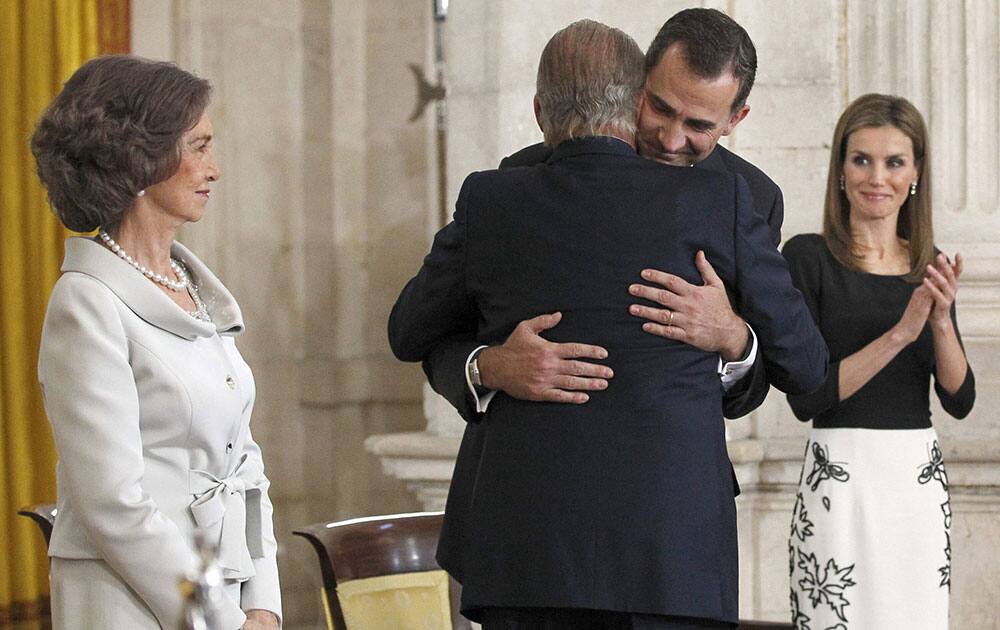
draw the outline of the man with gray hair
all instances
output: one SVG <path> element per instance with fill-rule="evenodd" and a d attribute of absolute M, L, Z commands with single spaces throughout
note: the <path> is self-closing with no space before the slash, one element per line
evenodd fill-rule
<path fill-rule="evenodd" d="M 636 154 L 636 107 L 643 84 L 643 55 L 632 39 L 617 29 L 584 19 L 556 33 L 542 52 L 534 102 L 537 120 L 553 153 L 543 165 L 471 174 L 462 185 L 453 221 L 439 232 L 419 272 L 404 288 L 389 319 L 389 341 L 395 355 L 403 361 L 423 361 L 437 344 L 456 334 L 471 332 L 482 345 L 505 340 L 519 321 L 561 309 L 561 324 L 548 332 L 553 341 L 580 340 L 607 350 L 599 359 L 615 376 L 583 406 L 519 400 L 500 392 L 479 419 L 474 441 L 464 440 L 457 465 L 472 457 L 474 478 L 464 505 L 449 504 L 444 520 L 462 519 L 461 536 L 440 541 L 438 560 L 463 586 L 462 611 L 489 630 L 504 628 L 729 628 L 737 622 L 737 568 L 734 481 L 726 449 L 717 354 L 672 339 L 644 333 L 628 310 L 635 298 L 622 288 L 649 266 L 670 270 L 691 283 L 700 277 L 694 254 L 703 250 L 775 367 L 773 381 L 785 391 L 810 392 L 826 378 L 827 350 L 769 235 L 768 225 L 753 212 L 746 182 L 730 174 L 667 166 Z"/>
<path fill-rule="evenodd" d="M 543 52 L 538 71 L 534 104 L 535 116 L 543 133 L 545 145 L 553 148 L 565 141 L 587 136 L 608 136 L 631 140 L 636 132 L 636 105 L 644 81 L 643 56 L 635 42 L 625 33 L 588 20 L 582 20 L 552 36 Z M 587 56 L 579 55 L 580 50 L 587 50 Z"/>

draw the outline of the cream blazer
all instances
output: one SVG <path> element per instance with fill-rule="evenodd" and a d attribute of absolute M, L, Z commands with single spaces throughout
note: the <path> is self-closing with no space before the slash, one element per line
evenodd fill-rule
<path fill-rule="evenodd" d="M 190 539 L 195 528 L 204 528 L 219 545 L 224 578 L 241 582 L 241 602 L 223 601 L 223 627 L 237 629 L 245 622 L 244 609 L 266 609 L 281 614 L 272 511 L 260 450 L 250 435 L 249 422 L 256 393 L 252 373 L 235 346 L 234 338 L 244 330 L 240 310 L 231 294 L 198 258 L 177 242 L 171 254 L 186 263 L 214 320 L 211 324 L 194 319 L 133 268 L 91 238 L 68 238 L 62 272 L 49 301 L 40 348 L 39 376 L 57 448 L 58 511 L 48 555 L 61 558 L 102 560 L 143 600 L 164 628 L 178 628 L 181 610 L 178 580 L 197 564 Z"/>

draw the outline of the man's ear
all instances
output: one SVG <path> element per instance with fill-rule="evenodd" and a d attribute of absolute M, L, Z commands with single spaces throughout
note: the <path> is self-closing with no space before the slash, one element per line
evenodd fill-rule
<path fill-rule="evenodd" d="M 533 108 L 536 121 L 537 125 L 544 135 L 545 131 L 541 121 L 541 105 L 540 100 L 537 94 L 533 98 Z"/>
<path fill-rule="evenodd" d="M 745 104 L 737 111 L 733 114 L 727 123 L 726 127 L 722 131 L 721 136 L 729 136 L 735 128 L 748 114 L 750 110 L 749 105 Z"/>

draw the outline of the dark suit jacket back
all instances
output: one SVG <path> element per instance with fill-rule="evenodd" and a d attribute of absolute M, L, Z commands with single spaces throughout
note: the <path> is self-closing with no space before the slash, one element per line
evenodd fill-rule
<path fill-rule="evenodd" d="M 701 282 L 693 261 L 696 249 L 703 249 L 737 300 L 737 310 L 754 326 L 771 374 L 784 390 L 809 391 L 824 380 L 827 359 L 825 346 L 769 237 L 766 224 L 752 212 L 747 185 L 735 177 L 706 170 L 669 167 L 639 158 L 629 146 L 611 138 L 588 138 L 561 144 L 546 166 L 472 174 L 464 183 L 453 222 L 440 232 L 418 275 L 404 288 L 389 321 L 392 350 L 403 360 L 421 361 L 438 343 L 475 322 L 478 341 L 487 344 L 502 342 L 520 320 L 560 309 L 564 319 L 547 337 L 604 345 L 616 375 L 606 391 L 593 393 L 587 405 L 575 406 L 519 401 L 498 393 L 480 427 L 475 479 L 465 505 L 449 505 L 446 523 L 453 512 L 466 519 L 459 540 L 442 539 L 438 558 L 463 582 L 463 609 L 473 611 L 484 606 L 579 607 L 737 620 L 737 564 L 733 478 L 725 443 L 717 355 L 644 333 L 627 306 L 634 301 L 626 288 L 647 265 L 668 269 L 692 282 Z"/>
<path fill-rule="evenodd" d="M 745 180 L 750 190 L 754 212 L 767 223 L 771 239 L 775 246 L 780 245 L 783 216 L 783 198 L 780 188 L 759 168 L 718 144 L 714 151 L 704 160 L 696 164 L 696 168 L 737 175 Z M 461 368 L 468 354 L 477 346 L 469 337 L 457 336 L 442 342 L 425 360 L 422 366 L 433 389 L 450 401 L 467 421 L 476 422 L 479 418 L 472 407 L 463 372 Z M 724 413 L 727 418 L 738 418 L 746 415 L 762 404 L 769 390 L 769 383 L 762 361 L 756 361 L 750 373 L 724 395 Z M 534 166 L 548 161 L 552 155 L 552 148 L 540 143 L 523 148 L 500 162 L 500 169 Z"/>

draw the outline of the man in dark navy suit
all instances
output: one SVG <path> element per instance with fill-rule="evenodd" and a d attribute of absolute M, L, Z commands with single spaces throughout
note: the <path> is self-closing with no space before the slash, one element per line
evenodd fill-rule
<path fill-rule="evenodd" d="M 767 222 L 774 246 L 780 243 L 784 201 L 779 187 L 761 170 L 718 144 L 720 137 L 730 134 L 749 112 L 748 99 L 756 74 L 756 52 L 751 38 L 739 24 L 718 10 L 694 8 L 681 11 L 668 20 L 651 43 L 645 57 L 646 80 L 638 118 L 638 150 L 644 157 L 675 165 L 691 166 L 743 176 L 750 188 L 755 212 Z M 583 343 L 556 344 L 543 339 L 542 332 L 558 324 L 561 315 L 552 312 L 523 322 L 503 344 L 484 349 L 469 333 L 456 335 L 438 344 L 422 364 L 432 388 L 450 402 L 467 421 L 476 422 L 497 390 L 522 399 L 581 404 L 588 400 L 587 392 L 606 388 L 609 370 L 591 360 L 601 358 L 606 349 Z M 672 274 L 650 269 L 647 282 L 660 286 L 638 285 L 638 295 L 658 303 L 655 307 L 638 305 L 637 317 L 648 319 L 647 332 L 690 343 L 700 349 L 720 352 L 725 417 L 736 418 L 745 415 L 761 404 L 770 390 L 763 361 L 758 360 L 754 339 L 742 319 L 732 311 L 723 287 L 705 281 L 693 285 Z M 553 149 L 538 143 L 503 159 L 499 168 L 539 164 L 547 159 Z M 699 266 L 711 277 L 711 264 L 699 260 Z"/>
<path fill-rule="evenodd" d="M 686 9 L 668 19 L 650 45 L 645 58 L 646 78 L 638 118 L 638 152 L 650 159 L 742 176 L 750 187 L 755 212 L 768 223 L 771 241 L 778 246 L 783 215 L 782 193 L 776 184 L 760 170 L 718 144 L 719 138 L 730 133 L 749 113 L 747 101 L 756 75 L 756 52 L 751 38 L 738 23 L 715 9 Z M 612 370 L 596 361 L 607 355 L 605 348 L 571 339 L 559 344 L 547 331 L 560 323 L 561 313 L 545 313 L 520 323 L 504 341 L 487 347 L 475 336 L 475 322 L 436 345 L 422 363 L 432 388 L 448 400 L 469 423 L 460 448 L 448 497 L 448 514 L 438 551 L 439 561 L 459 577 L 461 573 L 460 547 L 469 508 L 484 434 L 477 425 L 497 390 L 519 399 L 578 404 L 586 403 L 590 392 L 607 388 Z M 682 340 L 702 350 L 718 352 L 725 417 L 743 417 L 763 402 L 769 389 L 765 365 L 743 320 L 732 311 L 728 297 L 706 259 L 697 259 L 702 283 L 689 283 L 677 276 L 650 269 L 647 283 L 661 282 L 660 291 L 632 277 L 640 296 L 652 301 L 635 305 L 637 317 L 648 318 L 648 333 Z M 501 168 L 540 164 L 550 157 L 552 148 L 538 143 L 502 160 Z M 708 209 L 695 209 L 690 220 L 697 221 Z"/>
<path fill-rule="evenodd" d="M 440 231 L 419 273 L 404 287 L 389 320 L 389 343 L 400 360 L 422 361 L 444 340 L 470 331 L 481 345 L 500 344 L 520 322 L 560 308 L 561 324 L 547 332 L 552 342 L 582 341 L 607 350 L 601 366 L 616 375 L 606 388 L 594 391 L 585 406 L 523 400 L 498 393 L 476 429 L 475 467 L 465 506 L 449 505 L 445 520 L 462 519 L 461 540 L 440 541 L 455 547 L 438 558 L 463 584 L 463 611 L 486 628 L 730 628 L 737 620 L 737 570 L 734 480 L 726 449 L 717 354 L 665 335 L 647 334 L 637 326 L 629 304 L 640 300 L 624 288 L 648 265 L 669 270 L 692 286 L 707 274 L 707 284 L 728 293 L 753 330 L 770 379 L 785 392 L 812 391 L 826 378 L 827 350 L 770 237 L 767 225 L 754 211 L 747 182 L 729 173 L 670 167 L 636 155 L 636 104 L 643 95 L 643 55 L 627 34 L 584 20 L 557 33 L 545 48 L 539 67 L 535 111 L 552 154 L 542 165 L 472 174 L 462 186 L 453 222 Z M 723 342 L 745 345 L 746 335 Z"/>

